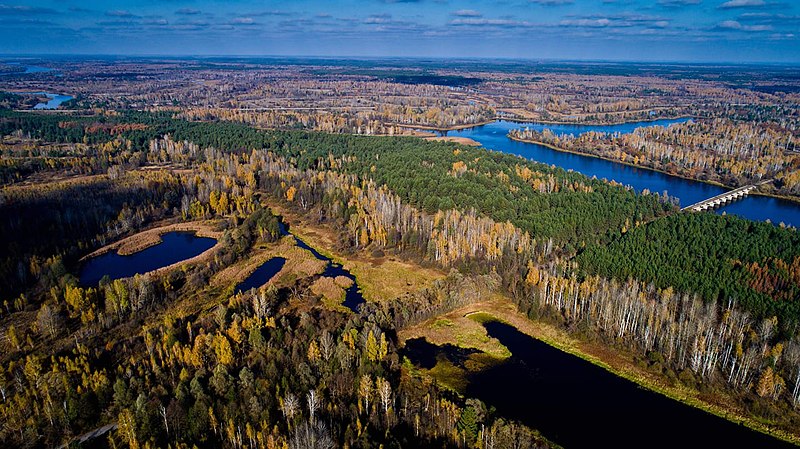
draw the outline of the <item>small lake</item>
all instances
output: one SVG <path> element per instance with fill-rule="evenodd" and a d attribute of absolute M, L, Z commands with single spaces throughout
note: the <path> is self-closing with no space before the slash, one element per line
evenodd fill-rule
<path fill-rule="evenodd" d="M 235 293 L 239 293 L 248 291 L 252 289 L 257 289 L 264 285 L 282 269 L 287 259 L 280 257 L 275 257 L 270 259 L 257 268 L 248 278 L 236 286 Z"/>
<path fill-rule="evenodd" d="M 158 269 L 196 256 L 213 247 L 217 242 L 214 238 L 198 237 L 194 233 L 184 232 L 171 232 L 161 235 L 162 242 L 130 255 L 122 256 L 113 251 L 89 259 L 82 268 L 80 274 L 80 283 L 86 286 L 97 285 L 104 276 L 108 276 L 111 280 L 129 277 Z"/>
<path fill-rule="evenodd" d="M 40 92 L 34 94 L 39 95 L 43 95 L 48 98 L 48 102 L 41 102 L 35 105 L 33 109 L 39 110 L 52 109 L 56 109 L 63 103 L 72 100 L 74 97 L 67 95 L 48 93 Z"/>
<path fill-rule="evenodd" d="M 323 276 L 334 277 L 343 276 L 353 281 L 351 286 L 345 290 L 345 298 L 342 305 L 346 307 L 355 313 L 358 313 L 358 307 L 366 302 L 358 286 L 356 278 L 347 270 L 342 267 L 342 265 L 334 262 L 329 258 L 323 255 L 287 230 L 285 225 L 281 222 L 279 228 L 282 235 L 292 235 L 294 238 L 298 247 L 308 250 L 316 259 L 327 262 Z"/>
<path fill-rule="evenodd" d="M 588 176 L 615 181 L 632 187 L 639 192 L 645 189 L 661 194 L 665 191 L 671 196 L 679 198 L 682 206 L 686 206 L 722 193 L 728 189 L 697 181 L 688 180 L 658 172 L 634 167 L 594 157 L 558 151 L 541 145 L 511 140 L 506 136 L 511 129 L 528 128 L 538 130 L 550 129 L 556 135 L 572 134 L 577 135 L 590 131 L 613 133 L 629 133 L 640 127 L 651 126 L 665 126 L 690 120 L 686 118 L 681 119 L 662 120 L 614 125 L 573 125 L 530 123 L 521 123 L 499 120 L 489 124 L 456 131 L 449 131 L 446 135 L 470 138 L 478 142 L 485 148 L 521 156 L 525 158 L 579 172 Z M 714 212 L 734 214 L 753 220 L 769 220 L 776 224 L 783 222 L 788 225 L 800 226 L 800 204 L 789 201 L 754 195 L 719 208 Z"/>
<path fill-rule="evenodd" d="M 25 66 L 25 70 L 22 74 L 43 73 L 52 72 L 56 70 L 48 67 L 36 66 L 31 65 L 29 66 Z"/>
<path fill-rule="evenodd" d="M 546 437 L 568 449 L 591 448 L 704 448 L 727 447 L 756 448 L 789 448 L 794 446 L 645 389 L 584 360 L 543 343 L 504 323 L 493 321 L 484 324 L 489 335 L 497 339 L 512 352 L 512 356 L 501 364 L 469 376 L 466 396 L 478 398 L 507 418 L 517 420 L 541 432 Z M 457 364 L 474 351 L 451 346 L 439 347 L 418 339 L 407 342 L 407 354 L 414 364 L 430 367 L 435 358 L 445 356 Z"/>

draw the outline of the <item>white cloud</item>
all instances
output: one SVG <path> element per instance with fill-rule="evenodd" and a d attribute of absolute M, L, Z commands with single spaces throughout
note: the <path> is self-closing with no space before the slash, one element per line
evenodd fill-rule
<path fill-rule="evenodd" d="M 768 4 L 763 0 L 730 0 L 720 5 L 720 8 L 725 9 L 739 8 L 756 7 L 762 7 Z"/>
<path fill-rule="evenodd" d="M 482 17 L 482 13 L 479 12 L 474 10 L 468 9 L 462 9 L 452 13 L 452 15 L 462 17 Z"/>
<path fill-rule="evenodd" d="M 721 22 L 717 25 L 717 29 L 724 30 L 745 31 L 750 32 L 754 32 L 771 31 L 773 26 L 765 25 L 744 25 L 737 21 L 733 20 L 728 20 Z"/>

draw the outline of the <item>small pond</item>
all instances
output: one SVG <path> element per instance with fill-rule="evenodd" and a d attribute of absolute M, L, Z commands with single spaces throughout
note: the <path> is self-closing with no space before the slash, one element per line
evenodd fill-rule
<path fill-rule="evenodd" d="M 105 276 L 109 276 L 111 280 L 129 277 L 158 269 L 196 256 L 213 247 L 216 243 L 216 239 L 197 236 L 193 233 L 185 232 L 171 232 L 161 235 L 162 242 L 130 255 L 122 256 L 113 250 L 88 260 L 80 271 L 80 283 L 86 286 L 95 285 Z"/>

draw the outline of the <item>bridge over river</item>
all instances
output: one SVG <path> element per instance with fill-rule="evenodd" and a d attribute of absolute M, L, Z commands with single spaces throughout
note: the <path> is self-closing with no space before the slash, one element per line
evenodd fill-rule
<path fill-rule="evenodd" d="M 752 191 L 759 186 L 773 181 L 771 180 L 766 180 L 753 185 L 743 186 L 733 190 L 719 194 L 711 198 L 703 200 L 683 208 L 680 210 L 695 212 L 703 211 L 717 207 L 729 202 L 732 202 L 745 197 Z"/>

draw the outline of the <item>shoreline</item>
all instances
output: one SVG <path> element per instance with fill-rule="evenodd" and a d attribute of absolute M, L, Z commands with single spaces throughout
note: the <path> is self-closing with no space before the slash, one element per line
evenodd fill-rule
<path fill-rule="evenodd" d="M 483 126 L 494 122 L 501 119 L 495 117 L 487 120 L 471 124 L 455 125 L 448 127 L 439 127 L 428 125 L 418 125 L 410 124 L 390 123 L 386 125 L 404 128 L 427 130 L 441 132 L 456 131 L 476 127 Z"/>
<path fill-rule="evenodd" d="M 544 124 L 555 125 L 589 126 L 612 126 L 639 123 L 650 123 L 663 120 L 696 119 L 691 115 L 686 114 L 673 117 L 664 117 L 643 119 L 615 121 L 607 123 L 603 123 L 595 121 L 581 122 L 570 122 L 554 120 L 546 120 L 534 119 L 497 117 L 497 120 L 519 123 Z"/>
<path fill-rule="evenodd" d="M 422 139 L 428 141 L 449 142 L 464 145 L 475 147 L 481 146 L 480 143 L 470 138 L 465 137 L 451 136 L 430 136 L 426 137 L 422 137 Z"/>
<path fill-rule="evenodd" d="M 622 161 L 603 156 L 563 148 L 544 142 L 519 138 L 507 135 L 507 138 L 514 141 L 538 145 L 548 148 L 555 151 L 600 159 L 606 161 L 625 165 L 634 168 L 652 171 L 689 181 L 699 182 L 731 190 L 738 188 L 712 180 L 703 180 L 679 174 L 675 174 L 659 169 L 641 165 L 637 165 L 626 161 Z M 800 198 L 765 192 L 756 189 L 751 195 L 756 195 L 784 200 L 800 205 Z"/>
<path fill-rule="evenodd" d="M 407 339 L 425 335 L 436 320 L 451 316 L 468 317 L 480 313 L 488 314 L 498 321 L 511 325 L 519 331 L 550 346 L 601 368 L 618 377 L 623 378 L 641 387 L 686 405 L 706 412 L 730 422 L 783 441 L 800 445 L 800 435 L 794 434 L 786 430 L 771 427 L 752 417 L 737 407 L 708 401 L 701 398 L 701 393 L 682 384 L 669 385 L 658 375 L 636 365 L 632 354 L 603 343 L 587 342 L 575 336 L 558 326 L 542 321 L 535 321 L 522 314 L 511 300 L 500 294 L 495 294 L 495 298 L 474 303 L 437 316 L 399 332 L 397 337 L 402 339 L 401 347 L 405 345 Z M 454 340 L 449 343 L 467 347 L 470 342 L 459 342 Z M 726 392 L 721 399 L 732 400 Z"/>

